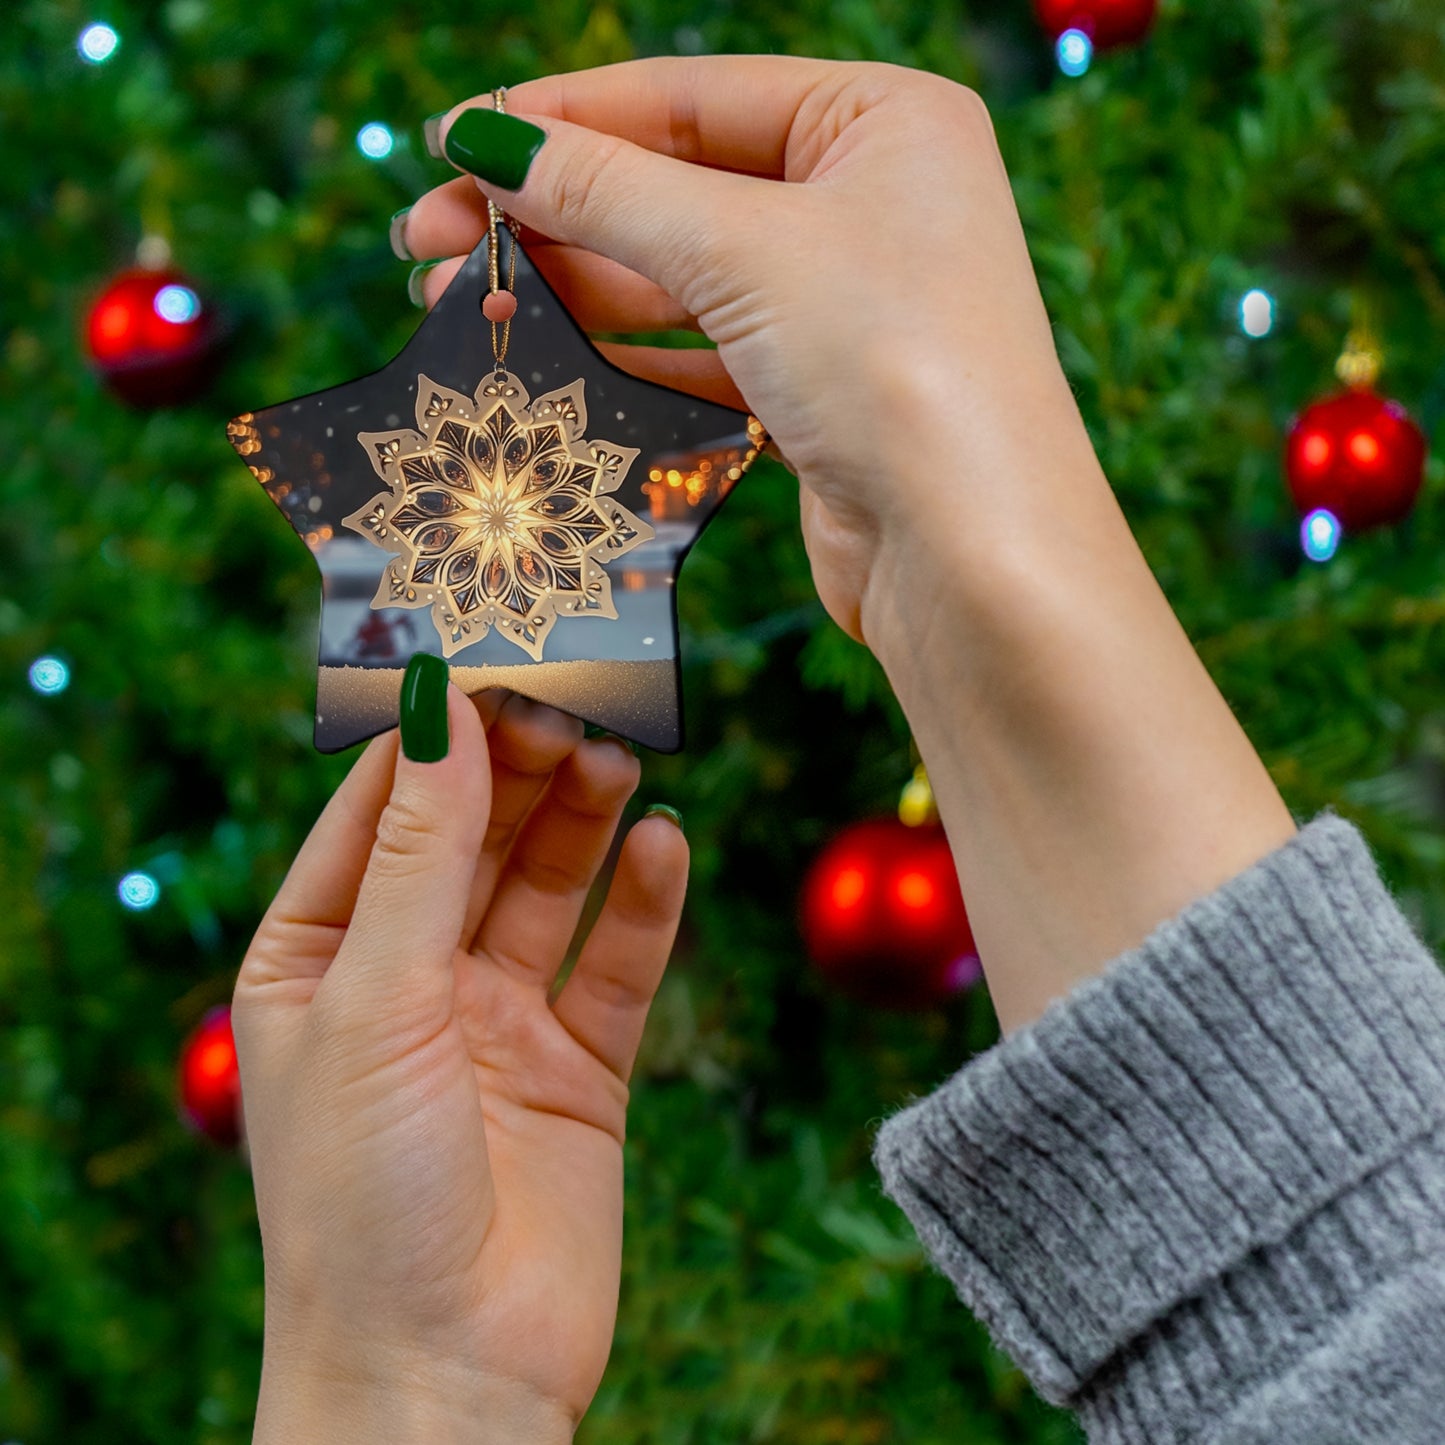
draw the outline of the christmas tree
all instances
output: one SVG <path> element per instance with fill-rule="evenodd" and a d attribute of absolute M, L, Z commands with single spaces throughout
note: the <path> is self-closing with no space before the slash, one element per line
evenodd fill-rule
<path fill-rule="evenodd" d="M 685 6 L 674 0 L 528 6 L 173 0 L 82 9 L 64 0 L 19 0 L 0 43 L 3 211 L 5 525 L 0 528 L 0 1299 L 0 1437 L 34 1445 L 247 1441 L 260 1365 L 262 1259 L 244 1163 L 185 1129 L 174 1103 L 180 1041 L 230 990 L 250 933 L 347 759 L 311 749 L 317 591 L 313 562 L 226 444 L 227 417 L 374 370 L 416 327 L 386 218 L 451 173 L 421 146 L 421 119 L 501 83 L 649 54 L 776 51 L 921 66 L 977 88 L 991 106 L 1065 364 L 1108 473 L 1151 566 L 1297 817 L 1330 805 L 1363 827 L 1403 905 L 1432 947 L 1445 941 L 1445 598 L 1437 561 L 1439 462 L 1406 520 L 1357 535 L 1318 521 L 1303 541 L 1281 462 L 1291 416 L 1329 391 L 1348 334 L 1380 351 L 1379 391 L 1402 402 L 1429 436 L 1445 398 L 1437 339 L 1445 313 L 1445 51 L 1429 0 L 1168 0 L 1144 43 L 1094 49 L 1086 23 L 1052 37 L 1021 0 Z M 924 1013 L 886 1013 L 842 998 L 808 963 L 796 922 L 798 889 L 814 855 L 847 822 L 891 810 L 912 767 L 908 730 L 876 663 L 828 622 L 812 593 L 787 472 L 765 463 L 751 473 L 691 556 L 680 580 L 688 750 L 647 759 L 637 805 L 666 800 L 685 813 L 695 862 L 688 918 L 634 1081 L 622 1308 L 610 1371 L 579 1437 L 591 1445 L 1061 1443 L 1079 1438 L 1072 1421 L 1040 1404 L 934 1272 L 867 1161 L 873 1124 L 993 1042 L 997 1027 L 981 990 Z M 137 258 L 165 274 L 151 302 L 197 349 L 157 394 L 124 401 L 125 317 L 102 318 L 96 300 Z"/>

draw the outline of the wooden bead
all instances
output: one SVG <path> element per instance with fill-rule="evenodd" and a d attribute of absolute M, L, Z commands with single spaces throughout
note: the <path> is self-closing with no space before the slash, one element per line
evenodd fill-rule
<path fill-rule="evenodd" d="M 502 290 L 488 294 L 483 300 L 482 311 L 485 318 L 492 323 L 505 323 L 515 315 L 517 308 L 517 298 L 509 291 Z"/>

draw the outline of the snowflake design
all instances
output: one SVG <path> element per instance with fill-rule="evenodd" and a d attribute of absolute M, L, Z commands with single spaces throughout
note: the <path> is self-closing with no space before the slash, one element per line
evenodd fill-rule
<path fill-rule="evenodd" d="M 483 378 L 472 398 L 419 376 L 416 407 L 417 429 L 357 434 L 378 475 L 390 488 L 344 519 L 343 524 L 395 556 L 386 568 L 371 607 L 429 608 L 446 657 L 486 636 L 492 628 L 540 662 L 547 637 L 559 616 L 618 617 L 606 565 L 655 535 L 653 529 L 609 496 L 621 485 L 639 450 L 584 438 L 587 422 L 582 379 L 532 400 L 516 375 L 500 373 Z"/>

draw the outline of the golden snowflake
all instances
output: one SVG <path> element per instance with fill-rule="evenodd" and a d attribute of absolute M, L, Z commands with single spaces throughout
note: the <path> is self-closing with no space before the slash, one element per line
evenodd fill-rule
<path fill-rule="evenodd" d="M 417 429 L 357 434 L 378 475 L 390 488 L 344 519 L 344 524 L 395 556 L 387 566 L 371 607 L 429 608 L 446 657 L 484 637 L 492 628 L 540 662 L 545 641 L 559 616 L 617 617 L 606 565 L 655 535 L 652 528 L 608 495 L 621 485 L 639 450 L 584 438 L 587 422 L 582 379 L 532 400 L 520 380 L 510 373 L 485 376 L 472 398 L 419 376 L 416 405 Z"/>

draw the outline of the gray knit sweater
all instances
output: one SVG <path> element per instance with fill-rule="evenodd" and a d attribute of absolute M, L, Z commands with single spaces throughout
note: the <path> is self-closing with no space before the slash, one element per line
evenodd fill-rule
<path fill-rule="evenodd" d="M 1077 1409 L 1094 1445 L 1353 1445 L 1445 1443 L 1445 977 L 1395 904 L 1358 829 L 1326 811 L 1282 847 L 1160 927 L 1139 947 L 881 1128 L 875 1156 L 887 1190 L 909 1217 L 935 1262 L 1047 1399 Z"/>

